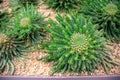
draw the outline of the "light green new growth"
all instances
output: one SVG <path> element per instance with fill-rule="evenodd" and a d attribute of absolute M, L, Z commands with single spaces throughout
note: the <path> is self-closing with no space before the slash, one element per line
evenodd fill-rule
<path fill-rule="evenodd" d="M 87 38 L 84 34 L 76 33 L 74 33 L 71 37 L 71 41 L 70 39 L 72 49 L 78 52 L 81 52 L 87 49 L 88 47 L 88 43 L 89 45 Z"/>
<path fill-rule="evenodd" d="M 5 34 L 0 34 L 0 44 L 7 42 L 8 38 Z"/>
<path fill-rule="evenodd" d="M 105 11 L 106 11 L 108 15 L 115 15 L 118 11 L 118 7 L 114 4 L 112 2 L 110 3 L 107 5 L 106 4 Z"/>
<path fill-rule="evenodd" d="M 27 17 L 23 18 L 22 18 L 20 22 L 20 26 L 25 27 L 28 25 L 29 25 L 30 21 L 31 20 Z"/>

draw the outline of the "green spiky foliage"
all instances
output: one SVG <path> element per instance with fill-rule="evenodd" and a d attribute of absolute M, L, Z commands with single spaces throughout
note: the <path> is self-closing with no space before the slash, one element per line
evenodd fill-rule
<path fill-rule="evenodd" d="M 48 8 L 52 8 L 57 11 L 64 11 L 67 12 L 72 10 L 70 9 L 74 9 L 78 8 L 78 6 L 80 2 L 80 0 L 44 0 L 44 2 L 50 7 Z"/>
<path fill-rule="evenodd" d="M 0 31 L 5 30 L 6 27 L 9 21 L 10 16 L 9 15 L 7 11 L 0 11 Z"/>
<path fill-rule="evenodd" d="M 28 5 L 36 5 L 40 2 L 37 0 L 10 0 L 9 3 L 9 5 L 14 9 L 12 10 L 17 10 L 22 7 L 24 6 L 25 8 L 27 4 Z"/>
<path fill-rule="evenodd" d="M 39 12 L 35 11 L 35 9 L 33 5 L 29 6 L 28 7 L 28 4 L 26 8 L 22 7 L 24 8 L 20 9 L 18 16 L 17 14 L 12 20 L 12 23 L 13 29 L 11 33 L 13 35 L 14 35 L 20 39 L 21 39 L 29 43 L 35 43 L 39 41 L 43 38 L 44 34 L 43 28 L 45 27 L 46 23 L 45 18 L 42 13 L 37 13 Z"/>
<path fill-rule="evenodd" d="M 21 41 L 20 40 L 13 37 L 9 37 L 7 34 L 1 33 L 0 34 L 0 73 L 5 72 L 3 71 L 7 71 L 7 73 L 12 75 L 13 74 L 15 69 L 13 68 L 15 67 L 13 62 L 13 58 L 15 58 L 19 60 L 21 60 L 20 57 L 26 55 L 24 53 L 26 48 L 28 48 L 23 45 L 24 43 L 25 42 Z"/>
<path fill-rule="evenodd" d="M 19 4 L 19 0 L 9 0 L 9 5 L 12 9 L 14 11 L 15 9 L 15 11 L 22 7 L 23 6 L 20 2 Z"/>
<path fill-rule="evenodd" d="M 106 37 L 113 41 L 116 40 L 120 41 L 120 6 L 118 1 L 116 0 L 91 0 L 87 1 L 88 0 L 84 1 L 80 7 L 81 7 L 80 12 L 81 13 L 82 13 L 93 18 L 93 22 L 99 24 L 100 26 L 99 25 L 99 30 L 102 29 L 104 30 L 105 34 Z"/>
<path fill-rule="evenodd" d="M 55 62 L 53 65 L 54 72 L 52 73 L 60 72 L 71 71 L 80 72 L 87 71 L 88 73 L 89 74 L 94 71 L 94 70 L 99 68 L 99 65 L 103 65 L 102 66 L 105 70 L 105 72 L 108 72 L 108 69 L 115 64 L 115 63 L 106 52 L 107 48 L 103 45 L 105 45 L 105 39 L 102 35 L 102 31 L 97 31 L 98 25 L 93 25 L 91 19 L 86 20 L 83 16 L 83 15 L 76 16 L 76 15 L 71 14 L 70 17 L 66 16 L 66 14 L 63 18 L 60 14 L 56 18 L 57 22 L 52 20 L 50 20 L 50 27 L 47 28 L 47 29 L 50 34 L 51 40 L 44 42 L 43 47 L 43 48 L 47 50 L 47 52 L 49 55 L 45 57 L 40 59 L 41 61 L 41 59 L 46 62 L 50 61 L 54 61 Z"/>
<path fill-rule="evenodd" d="M 38 2 L 37 1 L 39 0 L 19 0 L 19 3 L 23 4 L 25 6 L 27 3 L 30 4 L 36 5 Z"/>

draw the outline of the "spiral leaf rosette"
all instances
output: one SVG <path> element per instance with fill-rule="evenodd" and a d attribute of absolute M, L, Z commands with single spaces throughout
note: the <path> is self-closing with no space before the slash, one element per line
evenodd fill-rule
<path fill-rule="evenodd" d="M 7 42 L 8 38 L 5 34 L 0 34 L 0 44 Z"/>
<path fill-rule="evenodd" d="M 104 8 L 107 14 L 113 16 L 111 15 L 115 15 L 118 11 L 118 9 L 117 5 L 116 5 L 111 2 L 104 7 Z"/>
<path fill-rule="evenodd" d="M 39 12 L 35 11 L 35 9 L 33 5 L 27 5 L 25 9 L 24 7 L 19 10 L 19 14 L 16 15 L 12 20 L 13 24 L 11 25 L 14 26 L 12 33 L 12 35 L 15 35 L 19 38 L 29 43 L 35 43 L 39 41 L 43 38 L 44 34 L 43 29 L 45 27 L 46 23 L 45 18 L 42 13 L 37 13 Z"/>
<path fill-rule="evenodd" d="M 73 14 L 70 14 L 70 17 L 66 16 L 66 14 L 63 18 L 62 16 L 58 14 L 56 18 L 57 22 L 56 21 L 50 20 L 50 27 L 47 28 L 47 29 L 50 34 L 51 40 L 47 41 L 43 44 L 43 46 L 48 52 L 49 56 L 43 58 L 44 61 L 53 61 L 55 62 L 53 66 L 54 72 L 52 73 L 70 71 L 80 72 L 87 71 L 89 74 L 94 71 L 94 70 L 99 68 L 99 65 L 103 65 L 101 66 L 105 69 L 106 73 L 110 67 L 110 64 L 112 67 L 115 62 L 110 58 L 109 54 L 106 53 L 107 49 L 104 45 L 105 45 L 105 39 L 103 36 L 103 35 L 102 31 L 98 31 L 98 25 L 93 25 L 91 19 L 89 18 L 88 20 L 82 15 L 77 16 Z"/>
<path fill-rule="evenodd" d="M 78 33 L 74 33 L 71 37 L 70 43 L 71 41 L 71 46 L 72 50 L 74 50 L 78 52 L 80 52 L 86 50 L 89 43 L 88 42 L 87 37 L 83 34 Z"/>
<path fill-rule="evenodd" d="M 87 2 L 87 0 L 83 2 L 80 7 L 82 8 L 79 10 L 79 11 L 87 16 L 89 16 L 93 18 L 93 23 L 96 23 L 100 25 L 99 28 L 99 30 L 103 29 L 105 33 L 105 37 L 113 41 L 120 41 L 120 8 L 119 1 L 115 0 L 110 0 L 112 1 L 108 0 L 88 0 Z"/>
<path fill-rule="evenodd" d="M 26 47 L 22 44 L 24 44 L 24 42 L 12 37 L 13 38 L 7 37 L 9 36 L 3 33 L 0 33 L 0 73 L 1 73 L 5 71 L 7 71 L 8 74 L 13 74 L 15 69 L 14 68 L 14 64 L 12 60 L 13 60 L 13 58 L 21 59 L 18 57 L 24 56 L 22 55 L 26 55 L 24 54 Z"/>
<path fill-rule="evenodd" d="M 24 18 L 22 18 L 20 22 L 20 26 L 23 27 L 25 27 L 29 25 L 30 19 L 26 17 Z"/>

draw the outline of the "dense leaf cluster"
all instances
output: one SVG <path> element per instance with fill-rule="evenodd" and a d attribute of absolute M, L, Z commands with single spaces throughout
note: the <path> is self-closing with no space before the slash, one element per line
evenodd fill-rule
<path fill-rule="evenodd" d="M 81 7 L 80 12 L 81 13 L 82 13 L 93 18 L 93 22 L 96 24 L 97 24 L 101 25 L 99 26 L 99 30 L 103 29 L 105 33 L 105 36 L 110 39 L 113 40 L 113 39 L 118 40 L 120 40 L 120 8 L 119 1 L 115 0 L 88 0 L 87 2 L 87 0 L 81 3 L 83 4 L 79 7 Z"/>
<path fill-rule="evenodd" d="M 32 45 L 34 43 L 41 42 L 41 40 L 45 34 L 45 31 L 43 30 L 46 25 L 45 16 L 44 18 L 43 14 L 39 13 L 36 11 L 35 12 L 35 7 L 32 5 L 27 5 L 24 7 L 20 8 L 16 15 L 15 12 L 13 12 L 9 13 L 5 11 L 1 11 L 0 14 L 0 73 L 5 71 L 6 70 L 8 74 L 13 74 L 15 69 L 14 70 L 14 66 L 13 59 L 15 58 L 21 62 L 23 62 L 20 58 L 21 56 L 25 56 L 25 52 L 31 51 L 29 49 Z M 39 44 L 34 45 L 36 46 Z"/>
<path fill-rule="evenodd" d="M 9 19 L 10 17 L 8 12 L 6 11 L 0 11 L 0 31 L 4 30 L 5 28 L 3 27 L 6 27 L 9 21 Z"/>
<path fill-rule="evenodd" d="M 26 8 L 22 7 L 24 8 L 21 8 L 19 12 L 21 13 L 17 15 L 15 15 L 15 16 L 12 20 L 12 25 L 10 25 L 14 27 L 13 28 L 12 35 L 16 36 L 20 39 L 27 41 L 31 43 L 32 42 L 36 42 L 40 40 L 44 36 L 44 32 L 43 29 L 46 24 L 46 21 L 44 20 L 45 18 L 44 16 L 36 11 L 35 12 L 35 8 L 32 6 L 27 6 Z"/>
<path fill-rule="evenodd" d="M 67 12 L 72 10 L 70 9 L 74 9 L 78 8 L 79 2 L 80 4 L 80 0 L 44 0 L 47 5 L 51 8 L 52 8 L 57 11 L 64 11 Z"/>
<path fill-rule="evenodd" d="M 60 72 L 71 71 L 80 72 L 87 71 L 88 73 L 89 74 L 95 70 L 96 69 L 98 69 L 100 64 L 101 64 L 107 74 L 108 72 L 108 68 L 114 64 L 115 64 L 110 57 L 109 54 L 106 53 L 107 48 L 105 46 L 105 39 L 102 32 L 97 30 L 99 26 L 97 25 L 93 25 L 91 19 L 85 19 L 83 16 L 83 15 L 76 16 L 72 14 L 71 13 L 69 17 L 65 15 L 63 18 L 60 14 L 56 18 L 57 22 L 52 20 L 50 20 L 50 27 L 47 29 L 50 34 L 51 40 L 45 42 L 43 46 L 48 52 L 46 52 L 50 55 L 42 59 L 45 61 L 53 61 L 55 62 L 53 65 L 54 72 Z"/>
<path fill-rule="evenodd" d="M 14 73 L 14 65 L 12 59 L 13 61 L 13 57 L 14 58 L 20 59 L 21 56 L 26 55 L 24 53 L 26 48 L 28 48 L 24 46 L 24 42 L 19 40 L 20 39 L 14 39 L 16 38 L 12 37 L 11 38 L 6 35 L 7 34 L 0 33 L 0 73 L 5 71 L 6 69 L 7 73 L 12 74 Z"/>

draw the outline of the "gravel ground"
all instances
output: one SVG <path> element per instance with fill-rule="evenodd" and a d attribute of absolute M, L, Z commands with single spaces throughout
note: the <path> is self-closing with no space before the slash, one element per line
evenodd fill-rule
<path fill-rule="evenodd" d="M 15 59 L 14 60 L 15 67 L 15 71 L 14 75 L 21 76 L 50 76 L 50 75 L 52 72 L 52 67 L 51 67 L 53 63 L 54 62 L 45 63 L 41 61 L 37 61 L 36 58 L 37 57 L 39 56 L 40 57 L 46 56 L 47 55 L 43 52 L 45 51 L 38 51 L 34 52 L 28 53 L 26 54 L 31 58 L 27 59 L 23 57 L 24 58 L 22 58 L 25 63 L 25 65 L 24 65 L 20 62 Z M 120 45 L 116 44 L 112 44 L 114 45 L 107 45 L 113 50 L 109 52 L 109 53 L 114 60 L 119 63 L 120 63 Z M 45 16 L 49 16 L 47 17 L 55 20 L 56 13 L 51 9 L 48 9 L 46 5 L 40 0 L 41 1 L 41 5 L 38 7 L 38 11 L 41 12 L 43 12 Z M 79 76 L 77 75 L 81 76 L 86 75 L 88 74 L 85 72 L 84 72 L 80 74 L 80 73 L 71 72 L 67 72 L 63 74 L 61 73 L 56 73 L 55 76 L 74 76 L 72 75 Z M 111 75 L 116 74 L 120 74 L 120 66 L 114 66 L 116 67 L 112 67 L 109 71 L 110 76 Z M 101 66 L 99 70 L 95 70 L 91 75 L 107 75 L 104 72 L 103 68 Z M 6 6 L 5 9 L 8 9 L 10 11 L 11 9 L 7 6 L 8 4 L 8 0 L 7 1 L 1 4 L 0 5 L 1 6 Z M 7 73 L 5 72 L 1 74 L 0 75 L 7 75 Z"/>

